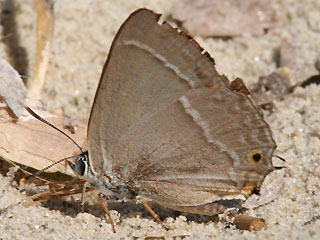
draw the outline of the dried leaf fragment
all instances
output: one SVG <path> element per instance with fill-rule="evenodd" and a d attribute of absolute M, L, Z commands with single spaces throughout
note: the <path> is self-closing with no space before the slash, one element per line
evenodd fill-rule
<path fill-rule="evenodd" d="M 258 231 L 262 229 L 265 225 L 265 220 L 262 218 L 258 218 L 246 215 L 239 215 L 235 217 L 234 222 L 234 223 L 238 229 L 242 230 L 253 231 Z"/>
<path fill-rule="evenodd" d="M 4 158 L 20 164 L 34 168 L 39 170 L 47 166 L 60 159 L 76 155 L 80 153 L 79 149 L 68 139 L 63 135 L 54 129 L 48 126 L 26 113 L 20 117 L 18 121 L 12 121 L 8 115 L 8 112 L 2 109 L 0 112 L 0 156 Z M 68 131 L 65 132 L 76 140 L 80 146 L 86 147 L 86 123 L 80 122 L 79 121 L 77 133 L 73 134 Z M 60 129 L 63 129 L 63 116 L 58 116 L 43 110 L 37 109 L 37 113 Z M 61 163 L 49 169 L 48 172 L 54 172 L 58 171 L 68 175 L 73 175 L 73 172 L 67 164 Z"/>
<path fill-rule="evenodd" d="M 32 78 L 28 79 L 28 83 L 29 95 L 35 97 L 39 97 L 44 82 L 50 56 L 51 48 L 52 44 L 54 24 L 54 20 L 53 1 L 51 0 L 34 0 L 35 6 L 37 13 L 37 39 L 36 60 L 34 66 L 33 74 Z"/>
<path fill-rule="evenodd" d="M 16 70 L 4 59 L 0 58 L 0 98 L 4 99 L 8 106 L 12 111 L 17 118 L 21 115 L 24 110 L 24 106 L 26 101 L 27 89 L 26 89 L 20 76 Z"/>
<path fill-rule="evenodd" d="M 284 13 L 272 7 L 269 1 L 265 0 L 249 0 L 245 1 L 241 0 L 217 0 L 213 1 L 207 0 L 199 0 L 195 1 L 191 0 L 179 0 L 172 6 L 171 13 L 172 17 L 177 20 L 183 22 L 183 26 L 192 36 L 197 35 L 206 37 L 213 36 L 222 36 L 222 37 L 242 35 L 244 33 L 248 33 L 256 35 L 263 34 L 265 29 L 276 27 L 283 24 L 284 20 Z"/>
<path fill-rule="evenodd" d="M 275 72 L 274 72 L 269 75 L 265 76 L 261 76 L 256 84 L 253 88 L 251 92 L 252 97 L 258 105 L 264 108 L 265 108 L 266 105 L 270 105 L 272 107 L 273 102 L 281 100 L 290 93 L 290 83 L 288 78 L 283 74 Z"/>

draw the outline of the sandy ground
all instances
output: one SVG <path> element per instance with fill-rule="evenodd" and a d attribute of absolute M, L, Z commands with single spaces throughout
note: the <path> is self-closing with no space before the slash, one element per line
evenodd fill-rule
<path fill-rule="evenodd" d="M 313 85 L 306 88 L 300 88 L 292 94 L 286 97 L 284 101 L 275 103 L 275 111 L 271 114 L 267 114 L 266 118 L 272 128 L 278 147 L 277 153 L 286 159 L 287 168 L 277 172 L 276 177 L 285 176 L 286 186 L 282 195 L 277 200 L 248 213 L 266 219 L 266 226 L 263 230 L 256 232 L 240 231 L 227 224 L 228 218 L 223 214 L 220 221 L 211 221 L 206 218 L 188 217 L 161 209 L 157 209 L 160 216 L 167 217 L 164 221 L 171 230 L 167 233 L 145 212 L 141 215 L 134 213 L 142 209 L 127 204 L 114 206 L 117 211 L 112 211 L 113 218 L 116 223 L 117 234 L 113 234 L 107 220 L 99 215 L 101 210 L 97 203 L 89 203 L 85 206 L 90 213 L 79 213 L 79 203 L 72 200 L 57 200 L 47 204 L 38 204 L 28 207 L 19 204 L 0 213 L 0 239 L 143 239 L 148 237 L 178 239 L 221 239 L 320 239 L 320 220 L 309 221 L 320 217 L 320 168 L 319 164 L 320 148 L 320 86 Z M 159 13 L 168 14 L 171 5 L 169 1 L 162 0 L 152 1 L 107 1 L 103 0 L 87 1 L 83 0 L 73 1 L 65 1 L 57 0 L 55 6 L 56 18 L 52 57 L 42 99 L 52 111 L 68 114 L 74 118 L 88 118 L 99 76 L 113 37 L 121 24 L 131 12 L 140 7 L 147 7 Z M 196 37 L 197 41 L 214 57 L 219 72 L 226 74 L 229 78 L 242 77 L 249 87 L 260 76 L 272 73 L 277 68 L 274 54 L 284 39 L 293 43 L 301 49 L 301 63 L 309 62 L 316 57 L 320 58 L 320 2 L 316 0 L 312 1 L 276 0 L 275 5 L 285 10 L 289 21 L 284 26 L 257 37 L 245 36 L 225 40 L 209 38 L 205 39 Z M 35 44 L 36 14 L 31 0 L 15 1 L 15 16 L 19 42 L 18 46 L 25 50 L 25 76 L 31 75 L 34 60 Z M 0 210 L 25 199 L 25 195 L 19 191 L 19 186 L 9 177 L 0 175 Z M 9 59 L 5 52 L 6 46 L 0 42 L 1 57 Z M 300 79 L 292 79 L 293 84 Z"/>

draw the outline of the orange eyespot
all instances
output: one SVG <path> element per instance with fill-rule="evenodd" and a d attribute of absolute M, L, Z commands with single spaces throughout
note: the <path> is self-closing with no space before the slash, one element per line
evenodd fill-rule
<path fill-rule="evenodd" d="M 260 164 L 263 162 L 263 158 L 262 154 L 260 150 L 253 150 L 247 155 L 247 159 L 250 163 L 255 165 Z"/>
<path fill-rule="evenodd" d="M 257 185 L 253 183 L 246 183 L 246 184 L 243 188 L 242 186 L 241 192 L 242 194 L 250 196 L 251 195 L 255 192 Z"/>

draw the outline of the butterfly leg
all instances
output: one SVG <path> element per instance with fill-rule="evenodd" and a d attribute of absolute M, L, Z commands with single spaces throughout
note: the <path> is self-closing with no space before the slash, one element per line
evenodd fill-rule
<path fill-rule="evenodd" d="M 81 197 L 81 208 L 82 214 L 84 211 L 84 197 L 86 192 L 87 186 L 88 188 L 88 184 L 86 181 L 83 186 L 83 189 Z"/>
<path fill-rule="evenodd" d="M 113 232 L 116 233 L 115 227 L 112 219 L 110 213 L 107 203 L 107 202 L 104 198 L 102 194 L 100 194 L 102 193 L 98 194 L 98 196 L 101 202 L 102 206 L 108 217 L 111 225 L 112 227 Z"/>
<path fill-rule="evenodd" d="M 161 224 L 163 228 L 167 231 L 169 230 L 160 219 L 158 216 L 151 208 L 147 203 L 143 202 L 141 202 L 142 204 L 148 211 L 158 222 L 159 223 Z"/>

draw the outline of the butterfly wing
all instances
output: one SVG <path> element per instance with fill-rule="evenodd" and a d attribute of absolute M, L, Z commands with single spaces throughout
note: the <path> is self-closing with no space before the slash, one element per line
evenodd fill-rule
<path fill-rule="evenodd" d="M 176 206 L 197 206 L 212 202 L 234 194 L 238 194 L 248 187 L 260 185 L 267 173 L 273 170 L 271 156 L 276 146 L 269 128 L 261 113 L 248 96 L 230 90 L 229 82 L 215 71 L 213 60 L 206 54 L 201 53 L 202 49 L 195 42 L 166 24 L 157 24 L 159 16 L 147 10 L 138 10 L 130 16 L 120 29 L 114 41 L 99 84 L 91 114 L 88 133 L 90 165 L 99 176 L 108 175 L 115 175 L 129 183 L 142 195 L 165 205 Z"/>
<path fill-rule="evenodd" d="M 189 39 L 182 33 L 178 34 L 169 24 L 158 24 L 159 15 L 145 9 L 141 9 L 133 13 L 120 28 L 114 40 L 104 67 L 96 94 L 89 122 L 88 133 L 89 154 L 93 170 L 100 176 L 111 171 L 114 161 L 113 152 L 119 141 L 120 137 L 137 124 L 148 114 L 157 110 L 190 89 L 211 84 L 219 86 L 228 86 L 228 81 L 217 73 L 212 59 L 201 54 L 202 49 L 193 40 Z"/>
<path fill-rule="evenodd" d="M 225 88 L 209 88 L 203 87 L 190 90 L 180 97 L 155 113 L 151 113 L 122 136 L 114 153 L 115 161 L 113 167 L 114 172 L 119 173 L 121 177 L 139 185 L 139 191 L 150 198 L 162 203 L 168 202 L 183 206 L 197 205 L 211 202 L 225 197 L 243 193 L 255 187 L 259 187 L 266 175 L 273 169 L 271 157 L 276 146 L 272 138 L 270 130 L 263 117 L 249 98 Z"/>

